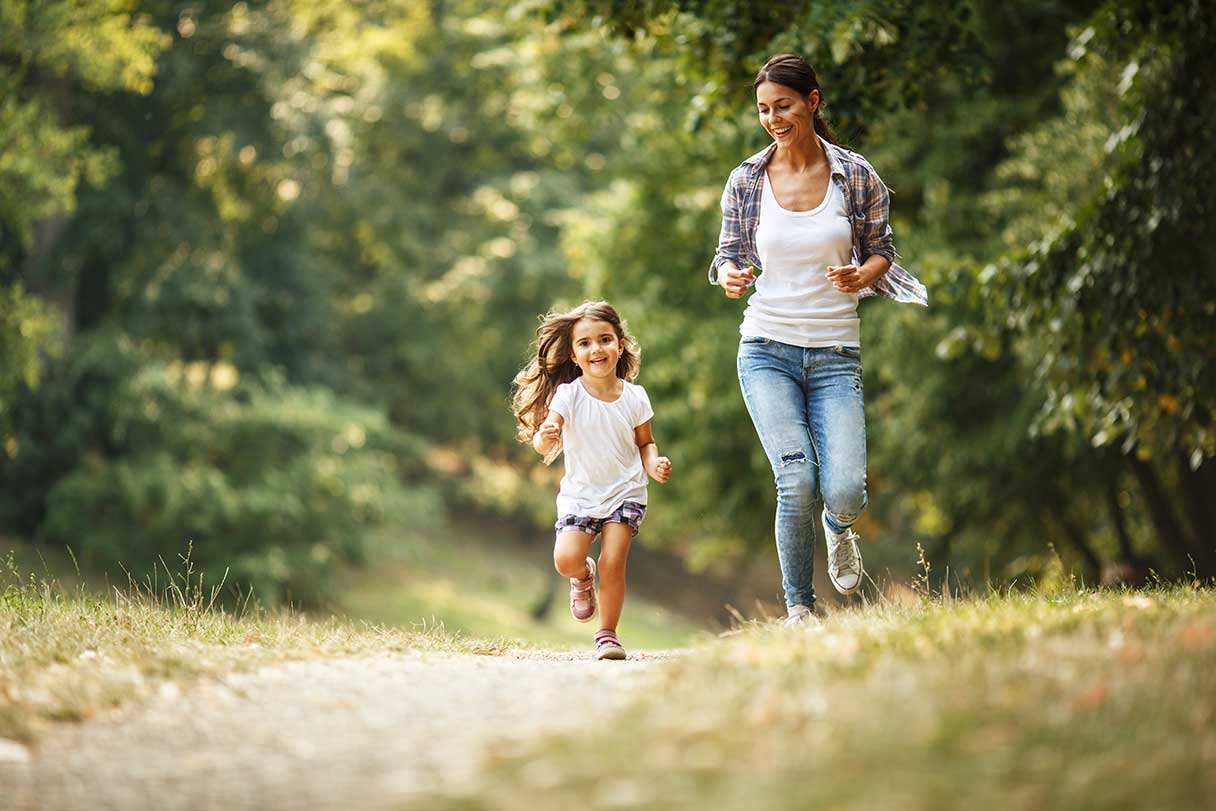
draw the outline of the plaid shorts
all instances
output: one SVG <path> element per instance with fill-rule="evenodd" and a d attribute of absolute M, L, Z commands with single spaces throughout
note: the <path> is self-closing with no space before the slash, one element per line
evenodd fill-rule
<path fill-rule="evenodd" d="M 627 524 L 632 530 L 632 534 L 636 536 L 646 511 L 646 505 L 631 501 L 624 501 L 616 510 L 606 517 L 602 518 L 593 518 L 588 516 L 570 515 L 562 516 L 555 524 L 555 531 L 559 533 L 566 531 L 575 530 L 587 533 L 595 536 L 599 535 L 605 523 L 618 523 Z"/>

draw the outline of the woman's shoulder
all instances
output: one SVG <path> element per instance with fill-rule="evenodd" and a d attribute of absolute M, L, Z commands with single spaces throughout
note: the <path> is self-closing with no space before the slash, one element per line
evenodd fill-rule
<path fill-rule="evenodd" d="M 878 173 L 867 159 L 859 153 L 838 145 L 829 143 L 828 148 L 848 171 L 850 167 L 865 174 L 877 177 Z"/>
<path fill-rule="evenodd" d="M 776 144 L 771 144 L 760 151 L 746 158 L 731 171 L 728 182 L 733 184 L 745 182 L 764 170 Z"/>

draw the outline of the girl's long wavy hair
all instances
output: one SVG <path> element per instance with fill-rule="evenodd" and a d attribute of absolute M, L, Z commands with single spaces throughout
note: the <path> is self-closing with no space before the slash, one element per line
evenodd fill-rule
<path fill-rule="evenodd" d="M 547 415 L 550 401 L 557 387 L 581 376 L 582 372 L 575 362 L 571 338 L 574 327 L 581 319 L 601 320 L 612 325 L 620 342 L 621 350 L 616 369 L 617 376 L 625 380 L 635 379 L 640 366 L 640 350 L 634 338 L 630 335 L 616 310 L 605 301 L 588 301 L 567 312 L 551 312 L 543 316 L 537 331 L 536 351 L 530 362 L 514 377 L 513 410 L 518 422 L 517 435 L 520 441 L 529 442 Z"/>

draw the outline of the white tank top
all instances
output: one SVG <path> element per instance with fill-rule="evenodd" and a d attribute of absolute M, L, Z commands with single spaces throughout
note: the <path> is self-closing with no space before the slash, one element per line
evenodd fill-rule
<path fill-rule="evenodd" d="M 827 267 L 850 264 L 852 249 L 852 231 L 842 194 L 836 182 L 829 180 L 827 193 L 820 205 L 810 211 L 796 212 L 784 210 L 776 199 L 767 175 L 764 179 L 760 215 L 756 233 L 756 246 L 763 270 L 756 280 L 739 332 L 745 336 L 763 337 L 799 347 L 860 346 L 860 322 L 857 312 L 858 295 L 838 292 L 826 276 Z"/>

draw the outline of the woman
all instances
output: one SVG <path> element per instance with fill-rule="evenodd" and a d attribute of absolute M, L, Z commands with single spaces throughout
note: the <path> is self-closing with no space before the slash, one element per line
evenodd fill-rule
<path fill-rule="evenodd" d="M 772 57 L 757 74 L 753 87 L 760 123 L 775 142 L 732 171 L 722 196 L 723 222 L 718 248 L 709 272 L 710 283 L 721 285 L 727 297 L 738 299 L 754 284 L 740 329 L 738 373 L 747 408 L 775 474 L 777 493 L 775 532 L 790 625 L 813 618 L 815 599 L 812 578 L 816 520 L 821 522 L 827 538 L 829 579 L 846 596 L 859 590 L 864 571 L 856 534 L 851 528 L 865 506 L 865 434 L 858 299 L 872 295 L 926 305 L 925 287 L 893 261 L 896 255 L 888 222 L 889 192 L 875 171 L 861 156 L 837 146 L 820 110 L 823 98 L 812 68 L 800 57 L 786 54 Z"/>

